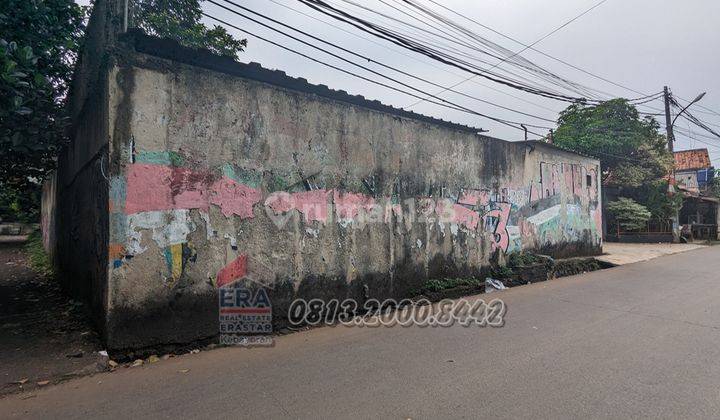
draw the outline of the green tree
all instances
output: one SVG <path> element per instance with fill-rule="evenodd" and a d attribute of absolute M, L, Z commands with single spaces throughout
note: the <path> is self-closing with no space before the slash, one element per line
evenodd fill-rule
<path fill-rule="evenodd" d="M 658 179 L 649 182 L 645 185 L 637 188 L 628 188 L 625 191 L 633 196 L 649 210 L 654 219 L 666 220 L 675 216 L 682 206 L 683 202 L 683 194 L 669 194 L 669 182 L 665 179 Z"/>
<path fill-rule="evenodd" d="M 634 198 L 634 202 L 641 203 L 654 219 L 668 219 L 675 215 L 682 204 L 682 196 L 678 194 L 670 194 L 667 176 L 671 171 L 674 164 L 673 155 L 666 149 L 666 137 L 659 133 L 659 125 L 652 117 L 641 118 L 636 108 L 623 99 L 614 99 L 597 105 L 573 104 L 561 113 L 554 141 L 560 146 L 596 157 L 600 160 L 603 185 L 616 188 L 622 196 Z"/>
<path fill-rule="evenodd" d="M 48 170 L 53 167 L 56 153 L 62 142 L 67 121 L 62 116 L 62 107 L 83 33 L 85 11 L 72 0 L 4 0 L 4 12 L 0 12 L 0 101 L 0 159 L 3 163 L 0 167 L 0 183 L 12 186 L 26 185 L 29 179 L 41 179 Z"/>
<path fill-rule="evenodd" d="M 716 170 L 715 175 L 710 186 L 710 194 L 718 198 L 720 198 L 720 170 Z"/>
<path fill-rule="evenodd" d="M 243 51 L 247 44 L 245 39 L 237 40 L 221 26 L 216 26 L 209 28 L 201 22 L 202 15 L 201 0 L 135 0 L 133 7 L 133 24 L 149 35 L 173 39 L 188 47 L 208 49 L 217 54 L 231 57 L 237 60 L 239 52 Z"/>
<path fill-rule="evenodd" d="M 0 11 L 0 163 L 0 217 L 18 219 L 37 214 L 40 182 L 55 165 L 58 152 L 66 140 L 65 135 L 68 121 L 62 110 L 83 38 L 88 9 L 77 5 L 74 0 L 2 0 Z M 201 21 L 201 0 L 134 0 L 135 23 L 150 35 L 172 38 L 190 47 L 206 48 L 216 53 L 236 58 L 246 45 L 246 40 L 236 40 L 222 27 L 207 28 Z"/>
<path fill-rule="evenodd" d="M 604 185 L 623 187 L 639 187 L 665 176 L 670 172 L 673 164 L 673 155 L 666 150 L 666 138 L 658 132 L 659 124 L 651 117 L 641 118 L 636 108 L 623 99 L 614 99 L 597 105 L 575 104 L 571 105 L 560 114 L 557 131 L 554 136 L 554 144 L 593 156 L 600 159 Z"/>
<path fill-rule="evenodd" d="M 648 221 L 651 217 L 650 211 L 644 206 L 634 201 L 632 198 L 620 197 L 615 201 L 608 203 L 607 208 L 609 212 L 613 215 L 615 219 L 622 228 L 628 231 L 635 231 L 643 229 Z"/>
<path fill-rule="evenodd" d="M 4 218 L 21 219 L 25 216 L 37 214 L 39 183 L 48 171 L 54 167 L 57 153 L 63 142 L 67 121 L 63 116 L 62 108 L 84 29 L 85 9 L 79 6 L 72 0 L 3 0 L 3 7 L 0 11 L 0 162 L 0 207 L 15 212 L 14 217 L 5 213 Z"/>

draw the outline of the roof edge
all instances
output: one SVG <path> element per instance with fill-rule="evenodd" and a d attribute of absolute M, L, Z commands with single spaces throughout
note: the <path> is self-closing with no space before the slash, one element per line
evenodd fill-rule
<path fill-rule="evenodd" d="M 199 49 L 186 47 L 171 39 L 150 36 L 137 29 L 131 29 L 119 39 L 127 46 L 137 52 L 230 75 L 266 83 L 291 90 L 312 94 L 322 97 L 393 115 L 469 133 L 477 134 L 487 138 L 493 138 L 481 134 L 481 129 L 412 112 L 386 105 L 377 100 L 370 100 L 361 95 L 352 95 L 342 90 L 334 90 L 325 85 L 317 85 L 309 83 L 306 79 L 288 76 L 284 71 L 266 69 L 256 62 L 246 63 L 237 62 L 233 58 L 218 55 L 206 49 Z"/>

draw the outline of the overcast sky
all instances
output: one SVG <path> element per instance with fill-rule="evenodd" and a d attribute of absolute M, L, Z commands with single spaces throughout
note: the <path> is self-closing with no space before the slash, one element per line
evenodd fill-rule
<path fill-rule="evenodd" d="M 702 92 L 708 92 L 699 104 L 720 113 L 720 36 L 717 19 L 720 14 L 720 0 L 609 0 L 535 46 L 539 50 L 588 71 L 645 94 L 657 93 L 667 84 L 678 97 L 691 100 Z M 450 85 L 467 78 L 469 74 L 423 57 L 376 38 L 373 43 L 279 5 L 283 4 L 367 38 L 372 37 L 320 14 L 295 0 L 234 0 L 240 4 L 344 47 L 445 86 Z M 600 0 L 445 0 L 443 5 L 526 44 L 530 44 L 595 5 Z M 403 94 L 348 76 L 229 28 L 232 33 L 248 39 L 248 46 L 240 60 L 258 62 L 267 68 L 280 69 L 293 76 L 304 77 L 312 83 L 323 84 L 399 107 L 405 107 L 417 100 Z M 514 109 L 553 120 L 567 104 L 518 91 L 479 78 L 454 88 L 467 94 Z M 426 103 L 412 107 L 414 111 L 490 130 L 490 135 L 509 140 L 522 140 L 522 132 L 480 117 Z M 640 95 L 594 78 L 529 50 L 521 56 L 569 80 L 618 96 L 634 98 Z M 348 65 L 206 2 L 206 12 L 236 25 L 333 64 L 357 71 Z M 694 140 L 678 132 L 676 149 L 709 147 L 716 166 L 720 166 L 720 140 L 700 136 L 710 134 L 679 119 L 675 126 L 697 133 Z M 479 112 L 508 120 L 546 125 L 547 123 L 446 92 L 443 97 Z M 523 47 L 431 4 L 428 0 L 418 0 L 478 34 L 516 52 Z M 409 18 L 375 0 L 353 0 L 358 3 L 410 22 Z M 694 105 L 689 110 L 720 132 L 720 117 Z M 325 0 L 363 17 L 380 18 L 339 0 Z M 437 88 L 400 76 L 402 80 L 429 92 L 437 92 Z M 664 106 L 659 100 L 647 104 L 659 111 Z"/>

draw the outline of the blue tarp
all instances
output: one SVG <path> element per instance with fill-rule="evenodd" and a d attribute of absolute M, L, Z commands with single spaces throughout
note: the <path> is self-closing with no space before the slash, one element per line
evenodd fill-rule
<path fill-rule="evenodd" d="M 714 177 L 715 173 L 715 169 L 713 168 L 698 170 L 697 173 L 698 186 L 702 188 L 706 186 L 711 183 Z"/>

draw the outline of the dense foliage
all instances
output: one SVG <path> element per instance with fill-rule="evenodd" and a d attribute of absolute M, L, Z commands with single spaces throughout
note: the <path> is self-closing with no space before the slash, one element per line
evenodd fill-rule
<path fill-rule="evenodd" d="M 75 62 L 82 38 L 86 11 L 72 0 L 4 0 L 0 18 L 0 162 L 0 218 L 20 220 L 37 216 L 40 180 L 54 167 L 57 152 L 64 142 L 67 120 L 63 117 L 62 108 Z"/>
<path fill-rule="evenodd" d="M 55 155 L 63 140 L 66 123 L 61 111 L 83 32 L 84 10 L 72 0 L 49 0 L 39 1 L 17 0 L 5 0 L 6 12 L 0 14 L 0 117 L 0 158 L 4 164 L 0 166 L 0 180 L 4 185 L 21 186 L 28 182 L 28 178 L 41 179 L 48 170 L 53 167 Z"/>
<path fill-rule="evenodd" d="M 711 184 L 710 185 L 710 194 L 716 197 L 720 198 L 720 170 L 717 170 Z"/>
<path fill-rule="evenodd" d="M 133 8 L 133 24 L 150 35 L 173 39 L 188 47 L 209 49 L 217 54 L 228 56 L 236 59 L 247 44 L 245 39 L 237 40 L 221 26 L 216 26 L 209 28 L 201 22 L 202 16 L 201 0 L 135 0 Z"/>
<path fill-rule="evenodd" d="M 651 217 L 650 211 L 644 206 L 629 198 L 621 197 L 618 200 L 608 203 L 607 208 L 610 213 L 615 217 L 615 219 L 622 228 L 627 231 L 637 231 L 645 228 L 648 221 Z"/>
<path fill-rule="evenodd" d="M 634 202 L 640 203 L 655 219 L 667 219 L 674 215 L 682 204 L 682 196 L 670 194 L 667 176 L 671 171 L 674 163 L 673 155 L 666 148 L 666 137 L 659 133 L 659 125 L 652 117 L 642 118 L 636 108 L 623 99 L 616 99 L 593 106 L 582 104 L 571 105 L 561 113 L 554 141 L 560 146 L 596 157 L 600 160 L 604 186 L 616 188 L 621 196 L 632 198 Z M 629 202 L 622 202 L 619 206 L 628 206 Z"/>
<path fill-rule="evenodd" d="M 74 0 L 3 0 L 3 6 L 0 10 L 0 162 L 0 220 L 36 221 L 38 216 L 40 183 L 49 171 L 54 169 L 58 152 L 66 140 L 65 134 L 69 121 L 64 115 L 63 108 L 77 57 L 82 43 L 88 9 L 77 5 Z M 216 53 L 236 58 L 246 45 L 246 40 L 236 40 L 222 27 L 207 28 L 201 21 L 201 0 L 133 0 L 134 23 L 149 34 L 174 39 L 188 46 L 209 49 Z"/>
<path fill-rule="evenodd" d="M 659 125 L 652 117 L 641 118 L 636 108 L 623 99 L 614 99 L 595 106 L 574 103 L 561 113 L 558 122 L 558 128 L 554 136 L 554 141 L 557 145 L 600 158 L 604 185 L 630 187 L 638 187 L 665 176 L 672 170 L 673 156 L 666 148 L 666 137 L 658 133 Z"/>

